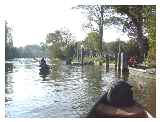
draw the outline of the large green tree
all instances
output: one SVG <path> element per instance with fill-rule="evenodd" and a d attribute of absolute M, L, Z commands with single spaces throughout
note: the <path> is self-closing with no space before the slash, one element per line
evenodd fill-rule
<path fill-rule="evenodd" d="M 50 55 L 55 58 L 63 59 L 68 57 L 69 58 L 74 56 L 72 55 L 67 55 L 69 54 L 68 51 L 69 53 L 71 49 L 72 51 L 73 46 L 72 45 L 74 42 L 74 38 L 71 32 L 67 29 L 60 29 L 62 30 L 57 30 L 53 33 L 51 33 L 47 34 L 46 40 L 46 44 L 50 51 Z"/>
<path fill-rule="evenodd" d="M 117 54 L 120 52 L 127 52 L 127 44 L 123 41 L 119 39 L 115 40 L 117 41 L 106 43 L 105 46 L 106 44 L 107 53 L 116 57 L 117 60 Z"/>
<path fill-rule="evenodd" d="M 139 57 L 141 62 L 143 61 L 145 52 L 146 52 L 145 48 L 146 42 L 146 40 L 144 36 L 144 31 L 143 14 L 143 6 L 141 5 L 135 5 L 135 6 L 133 5 L 129 6 L 124 5 L 122 6 L 114 6 L 117 12 L 122 14 L 123 15 L 127 15 L 129 20 L 125 21 L 123 28 L 124 26 L 123 30 L 127 31 L 129 36 L 132 38 L 136 38 L 137 42 L 139 46 L 140 52 L 140 57 Z"/>
<path fill-rule="evenodd" d="M 85 14 L 86 13 L 88 19 L 88 23 L 85 24 L 85 27 L 89 28 L 93 31 L 97 31 L 99 33 L 100 39 L 100 48 L 102 53 L 102 49 L 103 31 L 106 24 L 107 26 L 107 27 L 111 25 L 117 26 L 118 28 L 122 29 L 123 32 L 127 32 L 129 37 L 132 39 L 136 39 L 140 52 L 140 56 L 139 57 L 141 63 L 144 59 L 147 54 L 148 50 L 148 44 L 149 44 L 150 49 L 149 50 L 148 56 L 150 60 L 151 59 L 155 60 L 155 48 L 151 48 L 151 47 L 155 47 L 155 41 L 153 41 L 155 37 L 155 6 L 145 5 L 118 5 L 114 6 L 102 5 L 80 5 L 76 7 L 73 8 L 83 9 Z M 148 32 L 148 36 L 146 36 L 147 34 Z M 149 39 L 149 43 L 148 43 L 148 39 Z"/>
<path fill-rule="evenodd" d="M 116 59 L 115 60 L 115 64 L 117 67 L 117 63 L 118 59 L 117 61 L 118 57 L 118 53 L 121 52 L 127 52 L 127 44 L 123 41 L 122 41 L 119 39 L 115 40 L 117 41 L 106 43 L 105 46 L 107 55 L 108 53 L 111 57 L 112 58 Z"/>
<path fill-rule="evenodd" d="M 140 62 L 142 62 L 147 54 L 151 56 L 152 58 L 156 56 L 151 55 L 154 54 L 155 54 L 155 47 L 154 41 L 152 41 L 153 43 L 151 44 L 151 40 L 155 40 L 155 27 L 156 29 L 155 20 L 156 16 L 155 11 L 155 6 L 147 5 L 125 5 L 121 6 L 117 5 L 119 6 L 113 6 L 114 9 L 119 13 L 123 15 L 127 15 L 128 18 L 126 20 L 122 21 L 123 25 L 123 31 L 129 32 L 128 33 L 129 37 L 132 39 L 136 39 L 137 41 L 138 46 L 140 51 L 140 57 L 139 55 Z M 149 45 L 150 49 L 148 52 L 148 47 Z M 154 46 L 150 46 L 153 44 Z M 150 47 L 154 47 L 154 48 L 152 48 Z M 152 54 L 149 53 L 152 52 Z M 148 37 L 147 35 L 148 33 Z"/>
<path fill-rule="evenodd" d="M 84 10 L 83 13 L 85 13 L 88 19 L 88 23 L 85 23 L 83 26 L 83 27 L 91 29 L 91 31 L 95 31 L 99 33 L 99 38 L 100 38 L 99 40 L 100 52 L 102 56 L 103 49 L 102 44 L 103 40 L 103 36 L 104 26 L 107 25 L 107 22 L 110 16 L 110 14 L 112 10 L 111 8 L 110 10 L 111 7 L 107 5 L 80 5 L 72 8 L 80 9 Z"/>
<path fill-rule="evenodd" d="M 84 46 L 88 49 L 93 51 L 97 51 L 95 52 L 100 53 L 101 49 L 100 50 L 101 47 L 99 41 L 100 43 L 100 37 L 98 33 L 96 32 L 92 32 L 88 33 L 87 37 L 85 39 L 84 43 L 85 45 Z"/>

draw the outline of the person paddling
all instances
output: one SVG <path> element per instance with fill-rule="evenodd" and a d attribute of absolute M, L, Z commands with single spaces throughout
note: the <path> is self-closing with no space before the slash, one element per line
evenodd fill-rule
<path fill-rule="evenodd" d="M 44 76 L 44 77 L 50 73 L 50 69 L 49 65 L 46 64 L 46 60 L 43 58 L 45 57 L 43 57 L 40 62 L 40 69 L 38 70 L 40 70 L 39 74 Z"/>
<path fill-rule="evenodd" d="M 45 60 L 44 57 L 43 57 L 40 62 L 40 67 L 43 67 L 47 65 Z"/>

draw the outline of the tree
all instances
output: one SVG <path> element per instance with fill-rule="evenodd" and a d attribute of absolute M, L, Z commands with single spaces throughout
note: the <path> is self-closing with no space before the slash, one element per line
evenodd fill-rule
<path fill-rule="evenodd" d="M 44 51 L 42 51 L 41 47 L 38 45 L 27 45 L 24 47 L 18 47 L 20 48 L 14 47 L 13 50 L 14 54 L 14 58 L 30 58 L 39 57 L 43 57 L 45 55 L 47 57 Z"/>
<path fill-rule="evenodd" d="M 52 44 L 56 43 L 62 42 L 62 36 L 60 31 L 58 30 L 57 30 L 53 33 L 51 33 L 47 34 L 46 41 L 47 44 L 54 45 Z"/>
<path fill-rule="evenodd" d="M 100 38 L 99 40 L 100 52 L 102 56 L 103 49 L 102 45 L 103 37 L 103 33 L 104 27 L 107 23 L 108 18 L 109 20 L 110 13 L 112 10 L 110 9 L 111 7 L 107 5 L 80 5 L 72 8 L 81 9 L 85 10 L 85 11 L 87 15 L 88 20 L 89 20 L 87 24 L 83 26 L 86 28 L 90 28 L 92 30 L 90 31 L 95 31 L 99 33 L 99 38 Z"/>
<path fill-rule="evenodd" d="M 149 49 L 147 58 L 148 58 L 149 63 L 153 65 L 154 64 L 155 66 L 156 62 L 156 6 L 152 5 L 153 6 L 145 6 L 144 10 L 145 10 L 144 14 L 146 18 L 145 19 L 145 24 L 147 29 L 149 40 Z"/>
<path fill-rule="evenodd" d="M 74 43 L 75 40 L 73 35 L 70 31 L 69 29 L 65 28 L 63 28 L 61 32 L 62 36 L 63 42 L 65 45 L 72 45 L 70 44 Z"/>
<path fill-rule="evenodd" d="M 51 56 L 55 57 L 53 58 L 58 58 L 62 59 L 66 58 L 66 51 L 70 51 L 70 47 L 71 48 L 73 47 L 71 46 L 74 41 L 74 37 L 73 37 L 71 32 L 67 29 L 63 29 L 61 30 L 57 30 L 53 33 L 51 33 L 47 34 L 46 40 L 46 44 L 49 48 Z"/>
<path fill-rule="evenodd" d="M 127 52 L 127 44 L 119 39 L 118 39 L 114 42 L 110 42 L 106 44 L 107 51 L 108 55 L 109 53 L 112 59 L 114 56 L 115 62 L 116 67 L 117 65 L 118 53 L 121 52 Z"/>
<path fill-rule="evenodd" d="M 85 47 L 90 50 L 95 51 L 99 53 L 100 53 L 101 50 L 99 49 L 101 48 L 100 45 L 100 38 L 98 33 L 96 32 L 92 32 L 88 33 L 87 37 L 85 39 L 84 44 L 85 42 Z"/>
<path fill-rule="evenodd" d="M 123 31 L 129 32 L 128 33 L 129 37 L 134 38 L 136 39 L 139 47 L 140 52 L 140 56 L 139 58 L 141 63 L 143 61 L 145 57 L 144 58 L 144 54 L 147 54 L 148 48 L 148 42 L 147 44 L 148 39 L 144 36 L 145 34 L 145 26 L 144 21 L 146 18 L 144 15 L 144 10 L 145 6 L 140 5 L 128 6 L 125 5 L 121 6 L 113 6 L 113 7 L 117 12 L 122 14 L 123 16 L 124 14 L 128 16 L 128 20 L 123 22 L 124 27 L 123 25 Z"/>
<path fill-rule="evenodd" d="M 64 59 L 64 55 L 62 50 L 59 45 L 59 43 L 55 43 L 55 44 L 50 47 L 49 46 L 50 51 L 50 55 L 54 58 L 62 59 L 63 60 Z"/>
<path fill-rule="evenodd" d="M 145 57 L 146 57 L 148 50 L 148 38 L 149 40 L 149 55 L 151 55 L 147 58 L 155 60 L 155 44 L 156 45 L 154 40 L 155 36 L 155 6 L 135 5 L 118 5 L 114 6 L 100 5 L 81 5 L 73 8 L 75 8 L 85 10 L 86 13 L 88 18 L 88 22 L 84 27 L 90 28 L 92 31 L 96 31 L 99 33 L 100 39 L 100 48 L 102 53 L 102 48 L 103 32 L 104 26 L 109 24 L 112 25 L 118 25 L 118 29 L 119 28 L 123 30 L 123 32 L 127 32 L 129 37 L 132 39 L 136 39 L 136 41 L 139 47 L 140 53 L 140 57 L 139 55 L 140 62 L 143 62 Z M 149 34 L 149 36 L 145 36 L 148 34 Z M 150 48 L 153 47 L 154 47 L 154 48 Z"/>
<path fill-rule="evenodd" d="M 60 46 L 65 46 L 73 42 L 74 42 L 74 38 L 72 34 L 69 30 L 65 28 L 66 29 L 57 30 L 53 33 L 51 33 L 47 34 L 46 39 L 46 44 L 53 45 L 55 43 L 59 43 L 62 45 Z"/>
<path fill-rule="evenodd" d="M 6 46 L 13 47 L 13 41 L 12 32 L 12 28 L 8 26 L 8 22 L 6 21 L 5 21 L 5 42 Z"/>
<path fill-rule="evenodd" d="M 50 55 L 55 58 L 58 58 L 63 59 L 64 57 L 62 53 L 62 49 L 63 45 L 62 41 L 63 39 L 62 34 L 60 30 L 57 30 L 53 33 L 51 33 L 47 34 L 46 40 L 46 44 L 48 47 L 50 51 Z"/>
<path fill-rule="evenodd" d="M 107 43 L 106 45 L 108 50 L 108 53 L 112 54 L 116 54 L 120 52 L 118 51 L 122 52 L 126 52 L 127 50 L 127 44 L 123 41 L 122 41 L 119 39 L 115 40 L 117 41 Z"/>
<path fill-rule="evenodd" d="M 14 58 L 13 44 L 12 30 L 12 28 L 8 26 L 8 24 L 6 20 L 5 23 L 5 57 L 6 61 L 8 59 Z"/>
<path fill-rule="evenodd" d="M 140 52 L 139 47 L 136 41 L 137 40 L 132 39 L 128 41 L 127 44 L 127 53 L 129 57 L 134 56 L 140 57 L 139 56 Z"/>
<path fill-rule="evenodd" d="M 72 60 L 74 56 L 76 53 L 75 49 L 76 51 L 75 46 L 74 44 L 69 44 L 71 45 L 67 45 L 67 46 L 64 50 L 64 55 L 65 59 L 67 59 Z"/>

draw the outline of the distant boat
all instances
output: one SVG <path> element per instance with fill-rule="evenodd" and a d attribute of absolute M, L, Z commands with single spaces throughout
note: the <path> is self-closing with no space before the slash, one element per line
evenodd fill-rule
<path fill-rule="evenodd" d="M 79 61 L 74 61 L 70 63 L 73 65 L 81 65 L 81 62 Z"/>
<path fill-rule="evenodd" d="M 73 65 L 81 65 L 83 64 L 79 61 L 74 61 L 70 63 Z M 95 63 L 91 62 L 84 62 L 83 65 L 93 65 Z"/>

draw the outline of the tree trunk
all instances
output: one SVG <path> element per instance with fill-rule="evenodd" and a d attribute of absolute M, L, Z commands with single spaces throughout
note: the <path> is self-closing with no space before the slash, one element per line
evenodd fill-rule
<path fill-rule="evenodd" d="M 137 30 L 136 35 L 137 35 L 136 39 L 137 37 L 137 42 L 139 46 L 140 54 L 139 62 L 142 63 L 144 59 L 144 53 L 145 51 L 144 42 L 143 27 L 143 6 L 137 6 L 135 9 L 135 15 L 132 16 L 132 20 Z"/>
<path fill-rule="evenodd" d="M 104 19 L 103 14 L 104 16 L 104 10 L 103 6 L 104 5 L 100 6 L 100 16 L 101 14 L 100 18 L 99 29 L 100 43 L 100 48 L 99 46 L 100 50 L 100 55 L 102 56 L 103 49 L 102 45 L 103 37 L 103 29 L 104 23 Z"/>
<path fill-rule="evenodd" d="M 143 62 L 144 58 L 144 49 L 145 51 L 144 43 L 144 39 L 142 25 L 143 27 L 143 21 L 141 17 L 140 17 L 134 21 L 134 23 L 137 29 L 137 40 L 139 47 L 140 53 L 140 57 L 139 61 L 140 63 Z"/>

